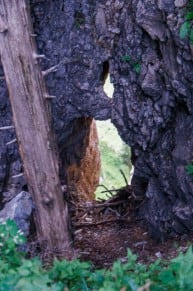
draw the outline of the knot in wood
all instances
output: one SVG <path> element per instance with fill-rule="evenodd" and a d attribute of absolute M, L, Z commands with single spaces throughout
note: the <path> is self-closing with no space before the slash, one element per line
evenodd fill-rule
<path fill-rule="evenodd" d="M 7 25 L 5 23 L 1 17 L 0 19 L 0 33 L 3 33 L 7 31 L 8 29 Z"/>
<path fill-rule="evenodd" d="M 53 208 L 54 204 L 54 199 L 49 197 L 45 197 L 43 200 L 43 204 L 45 207 L 50 209 Z"/>

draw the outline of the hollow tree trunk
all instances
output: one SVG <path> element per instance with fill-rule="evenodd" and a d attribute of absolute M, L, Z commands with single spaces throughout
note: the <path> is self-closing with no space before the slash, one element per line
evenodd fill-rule
<path fill-rule="evenodd" d="M 90 116 L 100 120 L 111 119 L 118 129 L 119 133 L 126 143 L 131 146 L 135 161 L 135 169 L 133 181 L 135 195 L 140 201 L 138 207 L 140 216 L 146 220 L 153 235 L 159 238 L 172 234 L 180 234 L 193 229 L 193 202 L 192 175 L 187 175 L 185 165 L 192 163 L 193 142 L 192 111 L 192 74 L 193 70 L 192 47 L 187 39 L 182 41 L 179 36 L 179 30 L 184 20 L 184 5 L 189 1 L 158 0 L 118 0 L 100 1 L 78 0 L 52 1 L 43 2 L 36 0 L 31 0 L 32 12 L 39 50 L 45 53 L 48 59 L 46 67 L 59 64 L 57 72 L 49 76 L 47 80 L 51 92 L 56 93 L 58 99 L 53 104 L 57 133 L 65 132 L 66 136 L 60 136 L 60 144 L 66 144 L 72 120 L 86 116 Z M 102 88 L 103 74 L 109 63 L 110 76 L 115 88 L 113 99 L 108 99 Z M 68 109 L 64 118 L 64 108 Z M 48 31 L 55 31 L 48 36 Z"/>
<path fill-rule="evenodd" d="M 1 59 L 9 92 L 14 122 L 20 154 L 22 159 L 29 188 L 35 204 L 35 221 L 38 238 L 41 242 L 45 244 L 49 251 L 55 255 L 64 257 L 69 255 L 71 251 L 71 245 L 68 227 L 68 212 L 67 205 L 63 200 L 63 196 L 58 175 L 58 155 L 54 135 L 51 128 L 51 118 L 49 104 L 49 99 L 42 73 L 39 68 L 38 59 L 39 57 L 36 52 L 36 48 L 34 44 L 34 37 L 30 21 L 29 11 L 25 0 L 2 0 L 0 3 L 0 37 Z"/>
<path fill-rule="evenodd" d="M 70 146 L 65 147 L 76 123 L 84 117 L 89 117 L 101 120 L 110 119 L 116 126 L 123 140 L 132 147 L 133 157 L 135 164 L 134 178 L 132 182 L 136 196 L 141 199 L 138 206 L 140 216 L 146 220 L 152 233 L 159 238 L 172 234 L 180 234 L 193 230 L 193 176 L 186 173 L 186 164 L 192 164 L 193 140 L 193 100 L 192 96 L 193 64 L 193 49 L 188 39 L 181 40 L 179 36 L 179 30 L 184 21 L 185 6 L 189 1 L 157 0 L 100 0 L 96 1 L 84 0 L 49 0 L 45 1 L 35 0 L 30 0 L 32 18 L 39 52 L 44 53 L 47 57 L 41 64 L 44 70 L 57 64 L 57 71 L 46 78 L 48 88 L 51 94 L 58 96 L 52 102 L 54 124 L 58 139 L 58 144 L 61 152 L 63 172 L 66 170 L 66 155 L 70 157 L 74 149 Z M 9 132 L 0 138 L 0 153 L 2 158 L 0 162 L 0 190 L 5 193 L 9 171 L 15 161 L 20 161 L 15 147 L 4 148 L 3 141 L 12 136 Z M 6 97 L 5 84 L 0 79 L 0 92 L 2 100 L 0 107 L 0 126 L 6 125 L 3 120 L 11 121 L 11 116 Z M 103 74 L 108 67 L 115 90 L 112 100 L 106 97 L 103 89 Z M 80 125 L 78 136 L 84 133 L 84 127 Z M 80 143 L 80 138 L 76 139 L 76 132 L 73 143 Z M 81 158 L 81 153 L 78 154 L 77 160 Z"/>

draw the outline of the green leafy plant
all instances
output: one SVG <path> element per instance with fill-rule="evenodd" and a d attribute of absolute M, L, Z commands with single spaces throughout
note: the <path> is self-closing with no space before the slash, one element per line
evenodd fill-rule
<path fill-rule="evenodd" d="M 192 247 L 189 247 L 188 251 L 185 254 L 181 253 L 176 258 L 172 259 L 168 266 L 162 269 L 157 276 L 156 280 L 154 283 L 154 288 L 151 289 L 154 290 L 192 290 L 193 282 L 193 256 Z"/>
<path fill-rule="evenodd" d="M 88 287 L 86 281 L 89 277 L 91 273 L 91 266 L 89 263 L 85 262 L 81 263 L 79 260 L 75 260 L 71 262 L 65 260 L 61 261 L 56 260 L 54 263 L 53 267 L 49 272 L 49 276 L 52 280 L 53 282 L 62 284 L 64 289 L 65 288 L 69 288 L 71 290 L 88 290 Z"/>
<path fill-rule="evenodd" d="M 180 38 L 183 39 L 187 37 L 190 41 L 191 44 L 193 44 L 193 1 L 189 1 L 186 7 L 185 18 L 185 22 L 181 25 L 180 30 Z"/>
<path fill-rule="evenodd" d="M 51 284 L 55 286 L 49 277 L 47 272 L 42 267 L 40 260 L 36 258 L 29 260 L 25 259 L 25 253 L 20 251 L 20 247 L 27 241 L 23 234 L 21 230 L 19 230 L 15 222 L 11 220 L 6 220 L 8 221 L 0 223 L 0 290 L 3 291 L 21 290 L 22 291 L 29 290 L 27 291 L 42 290 L 59 290 L 58 288 L 50 289 Z"/>
<path fill-rule="evenodd" d="M 131 61 L 131 57 L 129 55 L 125 55 L 121 57 L 121 60 L 124 62 L 130 62 Z"/>
<path fill-rule="evenodd" d="M 192 164 L 188 164 L 187 166 L 186 164 L 186 170 L 188 174 L 193 174 L 193 165 Z"/>
<path fill-rule="evenodd" d="M 141 65 L 139 63 L 135 63 L 133 66 L 134 71 L 138 74 L 140 74 L 141 69 Z"/>
<path fill-rule="evenodd" d="M 22 255 L 19 251 L 18 253 L 17 247 L 22 244 L 25 243 L 25 238 L 21 230 L 19 230 L 15 222 L 11 220 L 7 220 L 7 221 L 0 224 L 0 259 L 9 264 L 16 265 L 16 266 L 20 264 L 20 262 Z"/>
<path fill-rule="evenodd" d="M 134 71 L 138 74 L 140 74 L 141 69 L 141 65 L 140 63 L 133 60 L 131 56 L 127 55 L 125 55 L 121 57 L 121 59 L 123 62 L 127 62 L 130 63 Z"/>
<path fill-rule="evenodd" d="M 21 232 L 19 232 L 14 222 L 8 221 L 0 225 L 0 240 L 1 251 L 0 264 L 0 290 L 3 291 L 43 291 L 96 291 L 115 291 L 120 290 L 128 291 L 147 290 L 156 291 L 175 290 L 182 291 L 184 290 L 191 291 L 193 284 L 193 252 L 190 246 L 185 254 L 181 253 L 169 262 L 158 260 L 149 265 L 138 263 L 137 256 L 128 250 L 126 263 L 123 263 L 119 260 L 114 263 L 111 269 L 102 269 L 96 270 L 90 263 L 77 260 L 69 261 L 54 261 L 53 266 L 48 269 L 44 269 L 40 260 L 36 258 L 30 260 L 25 258 L 25 254 L 18 251 L 18 245 L 24 242 L 25 240 Z"/>
<path fill-rule="evenodd" d="M 125 184 L 124 180 L 120 172 L 120 170 L 122 170 L 128 179 L 130 175 L 131 163 L 129 163 L 129 158 L 131 157 L 128 157 L 127 161 L 123 159 L 122 155 L 122 149 L 118 152 L 117 152 L 112 148 L 110 147 L 108 143 L 104 141 L 100 141 L 99 146 L 101 154 L 101 166 L 102 164 L 101 171 L 101 184 L 108 188 L 109 190 L 114 189 L 118 189 L 124 186 Z M 103 188 L 99 187 L 98 186 L 96 193 L 95 192 L 96 198 L 101 198 L 105 199 L 106 196 L 105 193 L 101 193 L 101 189 L 104 190 Z"/>

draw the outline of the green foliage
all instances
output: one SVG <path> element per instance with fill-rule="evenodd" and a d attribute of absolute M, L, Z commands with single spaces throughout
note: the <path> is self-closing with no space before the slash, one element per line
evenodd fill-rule
<path fill-rule="evenodd" d="M 121 139 L 114 125 L 108 120 L 104 121 L 98 121 L 96 122 L 97 126 L 97 129 L 99 137 L 99 141 L 103 141 L 104 142 L 116 152 L 119 153 L 123 150 L 122 149 L 124 143 Z"/>
<path fill-rule="evenodd" d="M 128 290 L 137 291 L 139 286 L 146 283 L 148 276 L 146 273 L 147 267 L 144 265 L 136 263 L 137 257 L 130 252 L 132 251 L 128 251 L 128 260 L 126 264 L 123 264 L 119 261 L 115 262 L 110 270 L 101 269 L 99 270 L 93 270 L 91 265 L 88 263 L 82 263 L 77 260 L 70 262 L 64 261 L 60 262 L 56 261 L 53 267 L 49 272 L 49 277 L 53 280 L 55 284 L 60 283 L 63 289 L 75 291 L 84 290 L 84 291 L 93 290 L 105 291 Z"/>
<path fill-rule="evenodd" d="M 133 66 L 134 71 L 138 74 L 140 74 L 141 69 L 141 65 L 139 63 L 135 63 Z"/>
<path fill-rule="evenodd" d="M 172 259 L 168 266 L 161 270 L 158 275 L 155 282 L 154 282 L 152 290 L 192 290 L 193 282 L 193 255 L 192 248 L 191 246 L 185 254 L 180 253 L 177 258 Z"/>
<path fill-rule="evenodd" d="M 193 20 L 193 11 L 191 11 L 187 13 L 185 19 L 188 21 Z"/>
<path fill-rule="evenodd" d="M 82 262 L 82 264 L 79 260 L 75 260 L 71 262 L 65 261 L 67 260 L 59 261 L 55 260 L 53 267 L 49 272 L 49 276 L 55 284 L 59 284 L 58 283 L 62 286 L 62 290 L 64 290 L 64 288 L 68 288 L 73 291 L 77 290 L 88 290 L 88 285 L 87 287 L 86 279 L 88 279 L 91 273 L 91 265 L 88 263 Z"/>
<path fill-rule="evenodd" d="M 116 152 L 104 142 L 102 140 L 100 143 L 100 150 L 102 153 L 101 157 L 102 169 L 101 178 L 102 176 L 102 184 L 103 184 L 109 189 L 117 189 L 123 186 L 125 186 L 125 183 L 121 174 L 120 171 L 121 170 L 125 173 L 126 177 L 129 177 L 129 161 L 126 165 L 125 161 L 126 159 L 126 156 L 124 161 L 122 157 L 119 153 Z"/>
<path fill-rule="evenodd" d="M 183 39 L 188 36 L 190 35 L 191 31 L 191 25 L 190 21 L 185 21 L 180 28 L 180 38 Z"/>
<path fill-rule="evenodd" d="M 101 178 L 100 184 L 105 186 L 109 189 L 118 189 L 121 187 L 125 186 L 125 182 L 123 177 L 120 171 L 121 169 L 129 181 L 130 176 L 131 165 L 130 156 L 130 149 L 120 138 L 117 132 L 115 127 L 108 121 L 103 122 L 99 121 L 101 122 L 97 122 L 97 126 L 99 137 L 99 147 L 101 155 Z M 105 194 L 100 192 L 105 189 L 98 187 L 95 194 L 97 198 L 107 198 Z"/>
<path fill-rule="evenodd" d="M 131 57 L 129 55 L 126 55 L 122 56 L 121 60 L 124 62 L 130 62 L 131 61 Z"/>
<path fill-rule="evenodd" d="M 134 61 L 131 57 L 132 56 L 126 55 L 125 55 L 121 57 L 121 60 L 124 62 L 126 62 L 130 63 L 134 71 L 138 74 L 140 74 L 141 68 L 141 64 L 138 62 Z"/>
<path fill-rule="evenodd" d="M 175 290 L 182 291 L 191 291 L 193 284 L 193 254 L 191 246 L 185 254 L 181 253 L 169 262 L 165 262 L 158 260 L 148 266 L 137 262 L 137 257 L 128 249 L 127 262 L 123 264 L 119 260 L 114 263 L 111 269 L 105 269 L 95 270 L 90 263 L 77 260 L 69 261 L 64 260 L 60 261 L 56 260 L 51 268 L 47 270 L 44 269 L 39 259 L 35 258 L 31 260 L 27 260 L 22 253 L 17 250 L 19 244 L 24 242 L 23 235 L 18 230 L 13 222 L 9 221 L 4 224 L 0 224 L 0 234 L 4 234 L 1 238 L 0 278 L 0 291 L 42 291 L 40 290 L 49 291 L 114 291 L 122 290 L 127 291 L 137 291 L 141 286 L 141 290 L 162 291 L 168 290 L 171 291 Z"/>
<path fill-rule="evenodd" d="M 8 220 L 0 224 L 0 291 L 25 290 L 31 291 L 38 290 L 52 290 L 50 289 L 46 289 L 50 281 L 47 273 L 42 269 L 42 265 L 38 259 L 26 260 L 24 256 L 25 254 L 18 250 L 25 242 L 26 240 L 22 232 L 17 227 L 14 221 Z"/>
<path fill-rule="evenodd" d="M 190 164 L 186 166 L 186 170 L 188 174 L 193 174 L 193 165 L 191 164 Z"/>
<path fill-rule="evenodd" d="M 10 220 L 7 220 L 7 221 L 0 224 L 0 255 L 1 261 L 3 261 L 7 264 L 9 265 L 10 263 L 15 265 L 17 266 L 20 262 L 21 257 L 22 253 L 17 252 L 17 247 L 25 242 L 25 238 L 20 230 L 18 230 L 17 226 L 14 221 Z"/>
<path fill-rule="evenodd" d="M 129 146 L 125 144 L 123 144 L 120 152 L 120 156 L 124 164 L 129 165 L 129 169 L 130 168 L 132 167 L 131 160 L 131 150 Z"/>
<path fill-rule="evenodd" d="M 192 28 L 193 22 L 193 1 L 189 1 L 186 7 L 185 12 L 185 22 L 181 25 L 180 30 L 180 38 L 183 39 L 187 37 L 192 45 L 193 43 L 193 26 Z"/>
<path fill-rule="evenodd" d="M 129 181 L 131 165 L 130 167 L 129 155 L 126 162 L 126 153 L 124 159 L 122 156 L 122 152 L 117 152 L 112 148 L 105 142 L 101 140 L 99 147 L 100 147 L 101 157 L 101 175 L 100 179 L 101 179 L 100 183 L 110 190 L 113 189 L 118 189 L 124 186 L 125 186 L 125 182 L 120 170 L 122 170 L 124 174 L 128 179 Z M 100 192 L 104 190 L 104 189 L 100 187 L 98 187 L 96 193 L 95 192 L 96 198 L 103 198 L 103 199 L 107 198 L 105 194 Z"/>

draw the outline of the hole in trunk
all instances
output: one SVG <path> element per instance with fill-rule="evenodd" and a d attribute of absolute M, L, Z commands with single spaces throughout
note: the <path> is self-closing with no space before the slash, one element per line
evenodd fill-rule
<path fill-rule="evenodd" d="M 99 141 L 99 147 L 101 160 L 101 164 L 100 181 L 95 194 L 96 199 L 107 199 L 112 194 L 117 192 L 109 191 L 107 190 L 115 190 L 127 185 L 126 184 L 126 180 L 130 184 L 131 171 L 132 167 L 131 162 L 131 154 L 130 147 L 123 142 L 118 133 L 117 130 L 110 120 L 105 121 L 96 121 L 97 128 Z M 114 90 L 114 86 L 110 81 L 109 66 L 108 62 L 103 62 L 103 73 L 102 73 L 104 84 L 104 90 L 106 94 L 109 98 L 113 97 Z"/>
<path fill-rule="evenodd" d="M 63 179 L 67 181 L 68 191 L 70 197 L 76 201 L 92 201 L 99 198 L 104 199 L 108 198 L 109 193 L 108 190 L 117 190 L 125 186 L 130 183 L 131 159 L 130 149 L 121 139 L 116 129 L 110 120 L 102 121 L 96 121 L 91 117 L 82 117 L 73 121 L 71 130 L 64 148 L 62 148 L 60 156 L 64 164 L 63 167 L 67 176 Z M 112 98 L 114 90 L 113 84 L 110 82 L 109 67 L 109 63 L 104 61 L 101 72 L 101 81 L 104 87 L 104 91 L 109 98 Z M 116 191 L 111 191 L 111 193 L 116 194 Z M 107 192 L 102 192 L 107 190 Z"/>

